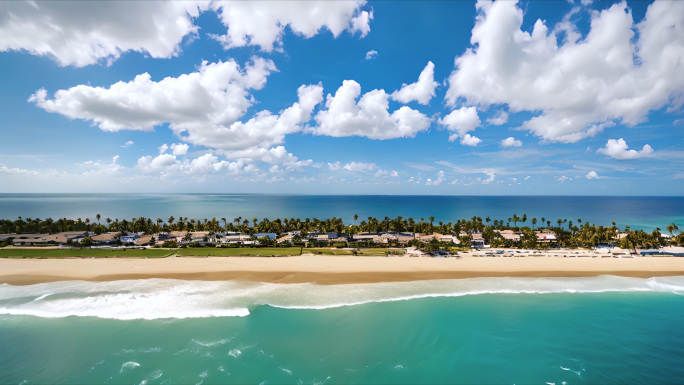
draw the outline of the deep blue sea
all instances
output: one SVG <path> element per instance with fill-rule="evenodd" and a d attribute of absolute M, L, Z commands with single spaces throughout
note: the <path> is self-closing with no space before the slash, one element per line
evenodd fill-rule
<path fill-rule="evenodd" d="M 104 282 L 63 282 L 24 286 L 0 285 L 0 384 L 25 384 L 359 384 L 648 384 L 681 383 L 684 376 L 684 277 L 640 279 L 605 276 L 585 278 L 493 278 L 321 286 L 313 284 L 281 284 L 160 280 Z"/>
<path fill-rule="evenodd" d="M 532 217 L 549 219 L 553 225 L 557 219 L 568 219 L 577 225 L 577 219 L 609 227 L 614 220 L 621 229 L 628 225 L 633 229 L 642 229 L 649 231 L 657 227 L 663 229 L 673 222 L 684 229 L 684 197 L 638 197 L 536 196 L 441 196 L 289 195 L 226 194 L 0 194 L 0 218 L 16 219 L 19 215 L 25 218 L 90 218 L 93 222 L 97 213 L 104 218 L 118 219 L 143 217 L 167 219 L 171 216 L 197 219 L 226 218 L 229 222 L 238 217 L 245 219 L 306 218 L 342 218 L 346 224 L 353 223 L 353 216 L 358 213 L 359 221 L 372 217 L 381 218 L 413 217 L 416 221 L 434 216 L 436 221 L 450 222 L 475 216 L 503 220 L 513 216 L 527 214 L 529 227 Z"/>

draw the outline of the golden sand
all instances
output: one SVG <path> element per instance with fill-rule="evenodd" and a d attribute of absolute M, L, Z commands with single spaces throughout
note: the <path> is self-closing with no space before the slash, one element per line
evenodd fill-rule
<path fill-rule="evenodd" d="M 684 257 L 643 257 L 625 258 L 603 257 L 567 257 L 544 254 L 521 257 L 478 257 L 470 253 L 460 258 L 398 257 L 372 257 L 307 255 L 288 257 L 172 257 L 157 259 L 102 258 L 94 259 L 0 259 L 0 283 L 19 285 L 65 280 L 109 281 L 129 279 L 168 278 L 192 280 L 240 280 L 285 283 L 313 282 L 322 284 L 366 283 L 377 282 L 509 276 L 522 277 L 565 277 L 611 275 L 635 277 L 647 277 L 684 275 Z"/>

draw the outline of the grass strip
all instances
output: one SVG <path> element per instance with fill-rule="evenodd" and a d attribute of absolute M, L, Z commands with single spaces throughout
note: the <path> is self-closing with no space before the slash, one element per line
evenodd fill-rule
<path fill-rule="evenodd" d="M 176 251 L 165 249 L 15 249 L 0 249 L 0 258 L 106 258 L 110 257 L 129 258 L 163 258 L 171 255 Z"/>

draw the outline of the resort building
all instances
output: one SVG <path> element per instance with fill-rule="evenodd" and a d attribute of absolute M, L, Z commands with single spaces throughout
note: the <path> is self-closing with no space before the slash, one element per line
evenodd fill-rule
<path fill-rule="evenodd" d="M 92 241 L 98 244 L 108 244 L 116 241 L 118 236 L 121 234 L 118 232 L 111 232 L 109 233 L 104 233 L 97 235 L 95 235 L 91 237 Z"/>

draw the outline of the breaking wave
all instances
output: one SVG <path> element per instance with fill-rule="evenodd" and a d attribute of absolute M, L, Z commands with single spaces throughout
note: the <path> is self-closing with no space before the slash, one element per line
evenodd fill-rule
<path fill-rule="evenodd" d="M 250 315 L 250 310 L 261 305 L 292 309 L 322 309 L 376 302 L 384 302 L 433 297 L 451 297 L 486 294 L 598 293 L 603 292 L 669 292 L 684 295 L 684 277 L 633 278 L 613 276 L 561 278 L 540 278 L 500 277 L 359 284 L 331 285 L 319 285 L 310 283 L 294 284 L 282 284 L 232 281 L 196 281 L 157 279 L 98 282 L 73 281 L 48 283 L 25 286 L 0 285 L 0 314 L 11 315 L 27 315 L 50 318 L 56 318 L 73 316 L 106 318 L 119 320 L 224 317 L 242 317 Z"/>

